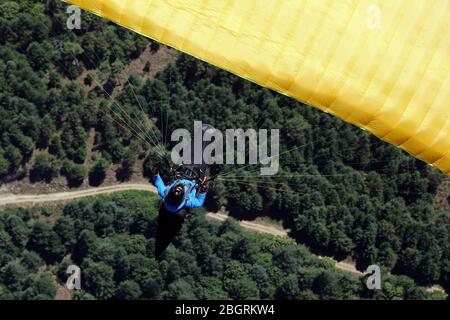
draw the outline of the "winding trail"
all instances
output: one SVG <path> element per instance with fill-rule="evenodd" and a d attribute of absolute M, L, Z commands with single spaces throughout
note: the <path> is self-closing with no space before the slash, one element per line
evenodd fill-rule
<path fill-rule="evenodd" d="M 149 183 L 130 183 L 126 184 L 119 184 L 111 186 L 91 188 L 87 189 L 74 191 L 54 193 L 34 195 L 15 195 L 11 194 L 5 195 L 0 195 L 0 207 L 10 205 L 33 205 L 43 203 L 47 203 L 72 200 L 85 197 L 101 195 L 130 190 L 145 191 L 156 193 L 157 191 L 155 187 Z M 276 236 L 287 237 L 288 235 L 287 231 L 282 229 L 273 227 L 250 221 L 240 221 L 240 225 L 245 229 L 272 235 Z M 364 274 L 357 270 L 353 264 L 344 261 L 338 262 L 333 260 L 335 263 L 337 268 L 343 271 L 351 273 L 360 276 Z M 221 221 L 225 221 L 228 217 L 226 214 L 209 212 L 206 215 L 207 218 Z"/>

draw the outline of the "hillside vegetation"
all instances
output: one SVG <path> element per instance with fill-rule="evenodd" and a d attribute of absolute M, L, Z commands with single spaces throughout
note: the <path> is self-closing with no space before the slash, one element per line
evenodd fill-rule
<path fill-rule="evenodd" d="M 92 184 L 101 184 L 104 174 L 111 163 L 121 164 L 121 177 L 125 180 L 140 148 L 114 126 L 103 110 L 98 108 L 100 98 L 108 98 L 116 84 L 116 78 L 110 76 L 121 70 L 126 63 L 140 54 L 149 41 L 90 15 L 82 15 L 82 30 L 68 31 L 65 24 L 68 16 L 65 12 L 66 5 L 58 1 L 3 1 L 0 5 L 0 106 L 0 179 L 7 181 L 23 175 L 24 164 L 32 167 L 29 173 L 31 182 L 44 181 L 50 182 L 60 174 L 66 177 L 70 186 L 79 186 L 87 175 L 89 169 L 84 166 L 88 153 L 86 142 L 90 129 L 95 129 L 96 135 L 94 143 L 96 153 L 101 155 L 102 160 L 94 158 L 90 176 Z M 38 150 L 36 158 L 30 163 L 34 150 Z M 89 95 L 87 89 L 93 87 Z"/>
<path fill-rule="evenodd" d="M 154 239 L 159 202 L 156 195 L 145 192 L 124 192 L 67 203 L 63 209 L 56 208 L 10 209 L 0 213 L 0 299 L 53 299 L 56 293 L 55 275 L 59 283 L 64 284 L 68 276 L 67 269 L 69 265 L 75 264 L 81 267 L 82 290 L 74 292 L 73 299 L 311 299 L 443 299 L 442 293 L 426 293 L 408 277 L 383 276 L 383 290 L 368 290 L 363 280 L 336 269 L 332 263 L 313 256 L 304 246 L 295 244 L 291 239 L 244 232 L 237 222 L 230 220 L 223 223 L 206 221 L 202 212 L 198 210 L 190 217 L 172 246 L 165 252 L 161 261 L 154 261 Z M 46 222 L 48 216 L 53 223 Z"/>

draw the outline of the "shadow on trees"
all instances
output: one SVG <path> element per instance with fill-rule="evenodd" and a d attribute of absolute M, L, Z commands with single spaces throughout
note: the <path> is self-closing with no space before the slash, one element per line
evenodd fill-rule
<path fill-rule="evenodd" d="M 74 179 L 68 178 L 66 176 L 67 183 L 69 188 L 76 188 L 81 186 L 83 182 L 83 180 Z"/>
<path fill-rule="evenodd" d="M 121 167 L 116 170 L 116 178 L 121 182 L 129 181 L 131 178 L 132 174 L 132 170 L 128 169 L 130 168 Z"/>
<path fill-rule="evenodd" d="M 89 180 L 89 185 L 96 187 L 100 186 L 104 181 L 104 177 L 99 176 L 95 175 L 89 175 L 88 182 Z"/>

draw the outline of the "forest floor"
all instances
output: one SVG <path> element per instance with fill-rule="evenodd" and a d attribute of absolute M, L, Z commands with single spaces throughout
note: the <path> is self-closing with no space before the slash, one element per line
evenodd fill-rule
<path fill-rule="evenodd" d="M 145 81 L 148 77 L 153 77 L 159 72 L 165 69 L 168 64 L 175 61 L 177 59 L 178 51 L 165 45 L 161 45 L 157 51 L 152 51 L 151 46 L 151 42 L 146 48 L 139 57 L 133 60 L 127 65 L 124 68 L 118 77 L 119 81 L 119 85 L 124 85 L 128 78 L 132 75 L 138 75 L 141 79 L 141 81 Z M 144 71 L 144 67 L 148 61 L 150 63 L 150 67 L 148 71 Z"/>
<path fill-rule="evenodd" d="M 125 65 L 120 73 L 111 77 L 117 81 L 113 96 L 115 96 L 125 85 L 131 75 L 135 75 L 139 77 L 142 82 L 143 82 L 149 78 L 153 77 L 159 72 L 165 69 L 168 64 L 175 61 L 178 54 L 176 50 L 161 44 L 158 50 L 152 52 L 150 41 L 140 56 L 132 60 L 129 64 Z M 75 81 L 78 85 L 83 86 L 89 91 L 93 90 L 99 83 L 103 85 L 105 84 L 107 79 L 101 79 L 97 82 L 93 82 L 89 85 L 86 84 L 84 80 L 90 74 L 94 79 L 99 70 L 84 70 Z M 149 70 L 143 70 L 147 63 L 147 62 L 151 64 Z"/>
<path fill-rule="evenodd" d="M 436 195 L 433 201 L 433 204 L 434 208 L 450 213 L 450 177 L 445 177 L 438 189 Z"/>

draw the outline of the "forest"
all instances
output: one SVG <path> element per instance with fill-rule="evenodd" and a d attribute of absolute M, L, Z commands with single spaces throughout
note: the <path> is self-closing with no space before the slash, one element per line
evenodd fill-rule
<path fill-rule="evenodd" d="M 109 168 L 117 165 L 116 177 L 119 182 L 131 179 L 136 160 L 146 158 L 141 173 L 148 177 L 152 166 L 156 164 L 163 166 L 158 149 L 175 128 L 191 129 L 194 119 L 209 123 L 222 130 L 228 128 L 281 129 L 280 171 L 274 177 L 261 177 L 256 166 L 218 166 L 211 169 L 217 177 L 208 194 L 207 209 L 213 211 L 225 207 L 235 219 L 249 219 L 266 216 L 282 222 L 297 242 L 306 245 L 313 252 L 341 259 L 351 257 L 362 271 L 372 264 L 381 265 L 386 272 L 406 276 L 421 285 L 441 284 L 448 292 L 450 288 L 450 223 L 448 213 L 434 209 L 431 202 L 444 175 L 400 150 L 357 128 L 301 103 L 263 88 L 183 54 L 153 78 L 142 79 L 132 74 L 124 86 L 118 86 L 117 74 L 133 59 L 140 55 L 151 41 L 84 12 L 81 30 L 67 31 L 65 5 L 58 1 L 22 1 L 3 1 L 0 5 L 0 180 L 6 182 L 28 177 L 31 184 L 42 181 L 49 183 L 60 175 L 66 178 L 68 186 L 75 188 L 87 180 L 91 186 L 101 185 Z M 86 142 L 92 129 L 95 133 L 94 145 L 95 155 L 91 157 Z M 58 262 L 64 249 L 51 254 L 48 263 Z M 95 259 L 78 257 L 78 262 L 96 265 Z M 151 43 L 152 50 L 157 51 L 160 45 Z M 22 238 L 22 246 L 28 245 L 28 238 Z M 100 297 L 97 291 L 89 291 L 94 297 Z M 303 292 L 290 297 L 302 298 Z"/>
<path fill-rule="evenodd" d="M 405 276 L 389 276 L 383 278 L 384 284 L 382 290 L 368 290 L 363 278 L 359 278 L 336 269 L 332 262 L 313 256 L 305 246 L 297 244 L 287 237 L 280 237 L 244 232 L 235 220 L 229 219 L 224 223 L 205 220 L 203 211 L 197 211 L 189 217 L 180 234 L 158 262 L 154 258 L 154 239 L 159 201 L 155 194 L 137 192 L 126 192 L 68 203 L 62 207 L 23 208 L 7 209 L 0 213 L 0 299 L 52 299 L 56 297 L 58 287 L 67 282 L 67 267 L 76 263 L 81 269 L 81 290 L 73 291 L 73 299 L 289 299 L 443 299 L 441 292 L 429 293 Z"/>

